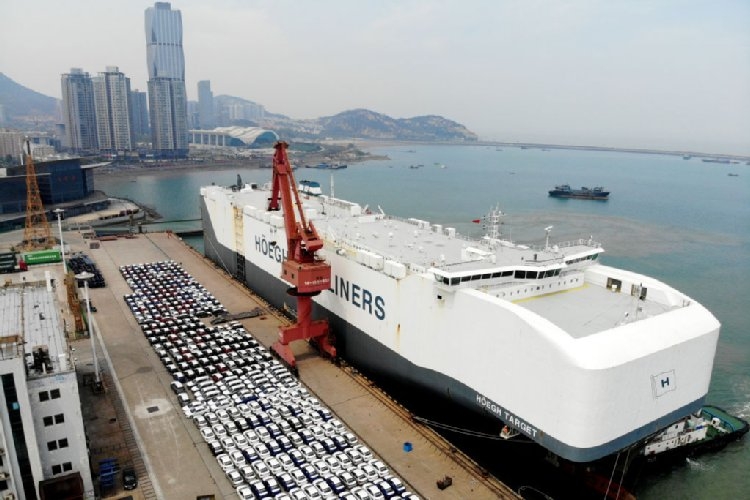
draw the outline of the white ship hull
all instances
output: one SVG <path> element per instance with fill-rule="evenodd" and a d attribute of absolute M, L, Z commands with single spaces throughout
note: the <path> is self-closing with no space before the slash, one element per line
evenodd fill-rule
<path fill-rule="evenodd" d="M 664 284 L 642 275 L 601 265 L 585 258 L 568 260 L 561 274 L 533 281 L 489 280 L 485 286 L 466 284 L 451 286 L 436 283 L 436 277 L 462 266 L 439 266 L 445 255 L 425 256 L 420 264 L 377 253 L 362 235 L 371 228 L 382 249 L 396 246 L 391 232 L 374 233 L 378 223 L 395 232 L 397 223 L 381 215 L 363 214 L 356 204 L 320 206 L 328 201 L 323 197 L 304 202 L 326 243 L 324 256 L 332 265 L 332 288 L 315 298 L 315 316 L 328 316 L 340 355 L 359 369 L 427 390 L 424 394 L 453 402 L 459 407 L 498 420 L 498 431 L 505 423 L 561 457 L 576 462 L 594 461 L 634 444 L 700 407 L 708 390 L 720 323 L 701 305 Z M 278 308 L 287 309 L 295 304 L 286 294 L 287 284 L 278 277 L 286 249 L 281 216 L 264 211 L 269 192 L 258 190 L 239 192 L 213 186 L 200 189 L 206 255 Z M 612 316 L 611 308 L 631 309 L 629 297 L 620 290 L 648 289 L 647 299 L 635 301 L 637 320 L 622 320 L 629 314 Z M 452 232 L 418 223 L 421 234 L 414 230 L 415 240 L 429 235 L 430 242 Z M 496 258 L 476 250 L 487 266 L 498 266 Z M 466 263 L 476 267 L 474 259 L 464 244 Z M 500 248 L 497 253 L 502 259 L 510 250 Z M 591 318 L 576 318 L 577 309 Z M 599 302 L 608 308 L 598 315 Z"/>

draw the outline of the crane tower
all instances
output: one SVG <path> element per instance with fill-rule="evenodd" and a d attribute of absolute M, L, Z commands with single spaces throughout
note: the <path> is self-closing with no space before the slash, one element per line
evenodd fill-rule
<path fill-rule="evenodd" d="M 330 264 L 316 256 L 316 251 L 322 248 L 324 243 L 319 237 L 312 221 L 306 220 L 296 183 L 286 153 L 288 144 L 280 141 L 274 145 L 272 194 L 269 200 L 268 211 L 277 211 L 282 209 L 287 243 L 287 257 L 282 263 L 281 278 L 293 285 L 286 291 L 290 296 L 297 297 L 297 324 L 279 328 L 279 339 L 271 348 L 295 370 L 296 360 L 289 345 L 292 341 L 305 339 L 314 341 L 321 350 L 336 359 L 336 349 L 332 344 L 327 319 L 312 320 L 312 298 L 330 287 L 331 271 Z"/>
<path fill-rule="evenodd" d="M 54 243 L 51 234 L 50 228 L 41 198 L 29 142 L 27 139 L 26 171 L 27 199 L 23 249 L 30 250 L 52 247 Z"/>

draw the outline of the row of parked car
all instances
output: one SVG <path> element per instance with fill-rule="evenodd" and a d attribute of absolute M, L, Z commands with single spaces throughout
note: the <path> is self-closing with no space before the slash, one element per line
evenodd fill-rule
<path fill-rule="evenodd" d="M 228 313 L 220 302 L 177 263 L 171 261 L 120 267 L 121 273 L 134 293 L 125 296 L 125 300 L 139 323 L 154 319 L 166 319 L 176 317 L 203 318 Z"/>
<path fill-rule="evenodd" d="M 89 279 L 88 284 L 89 288 L 102 288 L 106 286 L 106 282 L 101 272 L 94 261 L 87 255 L 82 253 L 75 253 L 67 260 L 67 264 L 71 271 L 75 274 L 86 272 L 92 273 L 93 277 Z M 80 288 L 83 288 L 83 282 L 79 281 L 76 285 Z"/>
<path fill-rule="evenodd" d="M 197 316 L 177 307 L 176 301 L 192 299 L 189 310 L 221 314 L 225 312 L 223 306 L 175 262 L 164 262 L 122 267 L 121 271 L 133 290 L 125 299 L 139 323 L 144 334 L 173 378 L 172 389 L 180 402 L 185 416 L 193 421 L 240 499 L 311 500 L 349 500 L 416 499 L 382 462 L 316 398 L 237 321 L 215 326 L 205 324 Z"/>

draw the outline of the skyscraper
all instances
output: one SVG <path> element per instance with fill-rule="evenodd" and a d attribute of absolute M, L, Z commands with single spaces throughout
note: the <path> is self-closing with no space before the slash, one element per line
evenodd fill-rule
<path fill-rule="evenodd" d="M 200 128 L 203 129 L 212 129 L 217 125 L 215 124 L 213 94 L 210 88 L 210 80 L 198 81 L 198 100 Z"/>
<path fill-rule="evenodd" d="M 83 72 L 81 68 L 72 68 L 70 73 L 61 75 L 61 80 L 63 104 L 62 109 L 63 119 L 66 129 L 66 136 L 65 146 L 78 153 L 98 151 L 98 146 L 94 94 L 92 81 L 88 73 Z"/>
<path fill-rule="evenodd" d="M 152 137 L 152 148 L 156 155 L 164 157 L 185 157 L 188 151 L 188 134 L 187 101 L 184 77 L 184 55 L 182 47 L 182 29 L 181 14 L 179 10 L 172 10 L 169 2 L 156 2 L 154 6 L 145 10 L 145 29 L 147 49 L 149 107 Z"/>
<path fill-rule="evenodd" d="M 130 80 L 114 66 L 110 66 L 96 77 L 92 78 L 94 91 L 94 101 L 96 113 L 97 129 L 100 150 L 113 153 L 132 150 L 134 141 L 131 126 L 129 107 L 130 85 Z"/>

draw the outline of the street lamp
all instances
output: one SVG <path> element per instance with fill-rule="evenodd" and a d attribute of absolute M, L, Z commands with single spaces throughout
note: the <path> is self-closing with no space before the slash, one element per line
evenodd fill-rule
<path fill-rule="evenodd" d="M 61 217 L 64 212 L 63 209 L 58 208 L 53 211 L 57 217 L 59 233 L 60 237 L 60 242 L 61 254 L 64 272 L 64 275 L 67 275 L 67 267 L 65 258 L 65 254 L 62 229 L 61 221 Z"/>
<path fill-rule="evenodd" d="M 100 387 L 100 380 L 98 362 L 96 352 L 94 336 L 92 326 L 90 301 L 89 297 L 88 280 L 94 277 L 94 274 L 87 271 L 85 271 L 75 275 L 75 278 L 84 282 L 85 296 L 87 315 L 88 332 L 90 338 L 95 374 L 95 387 Z"/>

